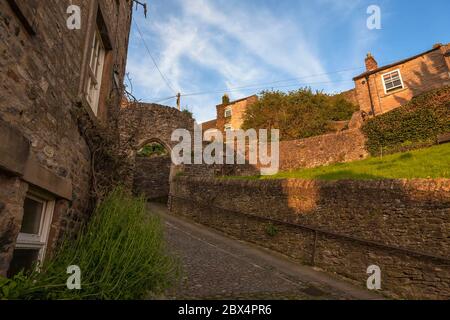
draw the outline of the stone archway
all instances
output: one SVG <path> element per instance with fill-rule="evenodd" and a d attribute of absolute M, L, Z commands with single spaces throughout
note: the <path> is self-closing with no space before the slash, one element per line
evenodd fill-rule
<path fill-rule="evenodd" d="M 160 202 L 166 202 L 170 191 L 170 184 L 172 167 L 173 167 L 170 154 L 172 149 L 156 138 L 154 138 L 142 144 L 135 158 L 135 165 L 133 185 L 133 189 L 136 194 L 143 194 L 148 200 Z"/>
<path fill-rule="evenodd" d="M 130 163 L 133 169 L 133 176 L 128 178 L 132 184 L 135 194 L 144 194 L 148 200 L 164 200 L 168 197 L 170 188 L 170 182 L 176 171 L 176 169 L 172 164 L 170 156 L 172 149 L 178 143 L 171 141 L 172 132 L 177 129 L 185 129 L 191 132 L 194 130 L 194 121 L 190 115 L 173 108 L 155 104 L 135 103 L 129 103 L 122 108 L 119 126 L 121 144 L 124 148 Z M 139 152 L 143 147 L 153 143 L 160 144 L 168 152 L 164 155 L 152 157 L 140 157 Z"/>

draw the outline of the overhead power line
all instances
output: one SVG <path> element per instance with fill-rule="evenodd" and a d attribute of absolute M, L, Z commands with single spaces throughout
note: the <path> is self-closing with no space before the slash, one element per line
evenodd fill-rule
<path fill-rule="evenodd" d="M 247 90 L 251 89 L 257 91 L 259 90 L 283 88 L 318 84 L 326 84 L 352 82 L 354 81 L 352 80 L 332 81 L 326 82 L 294 83 L 296 84 L 277 86 L 270 86 L 273 84 L 288 82 L 316 77 L 336 74 L 365 69 L 365 67 L 352 67 L 354 68 L 349 68 L 335 71 L 305 76 L 275 81 L 243 86 L 237 87 L 219 89 L 207 91 L 191 93 L 181 94 L 181 97 L 197 96 L 202 95 L 206 95 L 215 93 L 232 92 Z M 177 95 L 169 97 L 160 99 L 154 99 L 157 100 L 153 103 L 158 103 L 177 98 Z M 383 64 L 389 64 L 393 62 L 387 62 Z M 265 85 L 264 87 L 260 87 L 261 85 Z"/>
<path fill-rule="evenodd" d="M 141 31 L 137 22 L 133 19 L 134 24 L 143 43 L 145 47 L 148 54 L 153 62 L 161 77 L 164 81 L 167 86 L 172 92 L 177 93 L 177 92 L 173 87 L 170 82 L 164 75 L 158 65 L 149 48 Z"/>
<path fill-rule="evenodd" d="M 285 82 L 289 82 L 316 77 L 336 74 L 353 71 L 357 70 L 364 69 L 364 67 L 354 67 L 330 72 L 322 73 L 299 77 L 269 82 L 260 83 L 243 86 L 211 90 L 207 91 L 197 92 L 191 93 L 181 94 L 181 97 L 185 97 L 205 95 L 216 93 L 231 92 L 241 91 L 245 89 L 251 89 L 256 91 L 264 89 L 271 89 L 292 87 L 297 86 L 303 85 L 324 84 L 337 83 L 350 82 L 354 82 L 349 80 L 337 81 L 316 82 L 302 83 L 298 83 L 287 85 L 272 86 L 271 85 Z M 156 101 L 153 103 L 158 103 L 166 101 L 172 99 L 177 98 L 177 95 L 166 97 L 167 98 L 153 99 Z"/>
<path fill-rule="evenodd" d="M 287 85 L 271 86 L 260 87 L 240 88 L 234 88 L 223 90 L 215 90 L 202 92 L 183 94 L 179 95 L 182 97 L 188 97 L 206 95 L 210 94 L 227 92 L 246 91 L 251 90 L 258 91 L 268 89 L 275 89 L 293 87 L 298 87 L 312 85 L 323 84 L 346 83 L 354 82 L 351 80 L 341 80 L 339 81 L 335 81 L 313 82 L 309 82 L 291 84 Z M 177 95 L 172 96 L 155 100 L 153 103 L 160 103 L 168 100 L 177 98 Z"/>

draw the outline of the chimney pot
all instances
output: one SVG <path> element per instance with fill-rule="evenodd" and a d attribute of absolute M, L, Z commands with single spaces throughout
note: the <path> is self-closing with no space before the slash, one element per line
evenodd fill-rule
<path fill-rule="evenodd" d="M 372 71 L 378 69 L 378 64 L 377 62 L 370 52 L 369 52 L 366 57 L 365 62 L 367 72 L 368 71 Z"/>
<path fill-rule="evenodd" d="M 222 98 L 222 104 L 224 105 L 228 105 L 230 103 L 230 99 L 228 95 L 229 94 L 224 94 Z"/>

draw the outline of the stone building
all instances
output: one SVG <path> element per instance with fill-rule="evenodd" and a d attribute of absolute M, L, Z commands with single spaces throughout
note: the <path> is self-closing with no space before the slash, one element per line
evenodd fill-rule
<path fill-rule="evenodd" d="M 257 95 L 254 95 L 234 101 L 230 102 L 228 96 L 225 94 L 222 100 L 222 104 L 216 106 L 217 114 L 217 118 L 213 120 L 203 123 L 203 131 L 211 129 L 217 129 L 224 132 L 228 129 L 241 129 L 243 122 L 244 115 L 248 107 L 252 104 L 258 101 Z"/>
<path fill-rule="evenodd" d="M 93 150 L 80 122 L 80 118 L 87 119 L 93 129 L 112 128 L 117 125 L 114 116 L 118 112 L 125 68 L 132 12 L 132 0 L 64 0 L 28 1 L 8 0 L 0 3 L 0 274 L 10 276 L 23 267 L 27 267 L 49 256 L 63 233 L 75 231 L 88 216 L 92 205 L 92 162 Z M 78 10 L 81 18 L 79 29 L 76 21 Z"/>
<path fill-rule="evenodd" d="M 369 114 L 379 115 L 390 111 L 408 102 L 415 96 L 424 92 L 450 84 L 450 44 L 445 45 L 437 44 L 432 49 L 414 56 L 392 64 L 380 67 L 374 57 L 369 53 L 365 60 L 366 68 L 366 72 L 354 78 L 357 97 L 361 110 Z"/>

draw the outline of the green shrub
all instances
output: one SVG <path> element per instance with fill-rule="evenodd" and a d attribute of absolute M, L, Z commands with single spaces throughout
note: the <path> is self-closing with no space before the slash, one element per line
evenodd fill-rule
<path fill-rule="evenodd" d="M 193 112 L 188 109 L 184 109 L 183 111 L 182 109 L 182 113 L 187 115 L 189 117 L 193 119 L 194 119 L 194 115 Z"/>
<path fill-rule="evenodd" d="M 273 224 L 271 223 L 266 226 L 266 231 L 267 235 L 271 237 L 275 237 L 279 232 L 278 228 Z"/>
<path fill-rule="evenodd" d="M 436 136 L 442 133 L 450 132 L 450 87 L 446 87 L 431 91 L 415 98 L 405 105 L 390 112 L 371 119 L 364 124 L 363 131 L 367 138 L 367 149 L 372 155 L 377 156 L 382 153 L 386 154 L 406 151 L 433 145 L 436 141 Z"/>
<path fill-rule="evenodd" d="M 292 140 L 306 138 L 319 135 L 330 132 L 329 125 L 329 121 L 341 121 L 350 120 L 353 114 L 358 108 L 351 103 L 347 101 L 343 95 L 331 95 L 318 91 L 314 92 L 309 88 L 305 88 L 287 93 L 279 91 L 268 91 L 262 92 L 259 100 L 255 103 L 247 108 L 244 118 L 243 129 L 280 129 L 280 140 Z"/>
<path fill-rule="evenodd" d="M 152 143 L 145 145 L 143 148 L 138 151 L 137 155 L 141 157 L 148 157 L 161 156 L 168 155 L 168 152 L 164 146 L 158 143 Z"/>
<path fill-rule="evenodd" d="M 20 274 L 11 279 L 0 279 L 0 298 L 7 299 L 113 299 L 140 299 L 151 293 L 158 293 L 169 285 L 175 280 L 178 273 L 178 264 L 167 254 L 163 239 L 162 225 L 157 217 L 148 214 L 146 210 L 146 201 L 142 198 L 134 198 L 128 195 L 121 189 L 117 189 L 109 195 L 97 209 L 89 223 L 76 239 L 64 241 L 60 248 L 53 258 L 42 266 L 40 272 L 33 272 L 27 275 Z M 67 290 L 66 283 L 69 276 L 66 272 L 69 265 L 78 265 L 81 270 L 81 290 Z"/>

